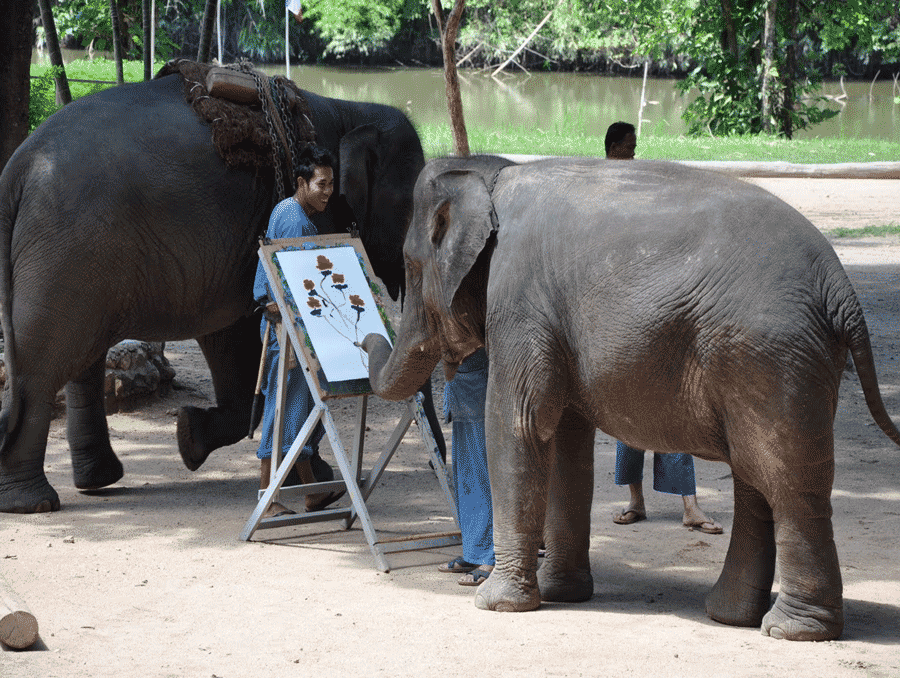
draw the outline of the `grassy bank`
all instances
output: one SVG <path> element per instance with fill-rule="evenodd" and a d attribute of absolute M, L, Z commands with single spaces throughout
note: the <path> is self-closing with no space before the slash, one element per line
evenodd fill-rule
<path fill-rule="evenodd" d="M 900 162 L 900 143 L 882 140 L 841 138 L 789 140 L 766 137 L 737 137 L 715 138 L 711 137 L 657 136 L 642 134 L 638 140 L 637 157 L 648 159 L 705 161 L 778 161 L 804 164 L 858 162 Z M 564 130 L 548 130 L 506 127 L 502 129 L 468 129 L 470 148 L 473 153 L 501 153 L 537 155 L 605 156 L 603 136 L 570 135 Z M 420 126 L 419 131 L 427 157 L 436 157 L 450 153 L 453 147 L 450 125 L 432 126 Z"/>

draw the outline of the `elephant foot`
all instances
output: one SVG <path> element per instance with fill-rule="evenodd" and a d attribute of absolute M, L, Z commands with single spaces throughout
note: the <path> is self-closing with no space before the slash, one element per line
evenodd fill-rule
<path fill-rule="evenodd" d="M 724 586 L 720 579 L 707 596 L 705 603 L 706 612 L 709 617 L 717 622 L 733 626 L 752 627 L 757 627 L 772 604 L 771 597 L 771 591 L 742 586 L 738 590 Z"/>
<path fill-rule="evenodd" d="M 779 594 L 774 606 L 763 618 L 761 626 L 761 634 L 780 639 L 803 641 L 818 641 L 833 640 L 839 638 L 843 630 L 844 622 L 842 605 L 835 608 L 817 607 L 800 603 L 783 594 Z"/>
<path fill-rule="evenodd" d="M 45 475 L 41 473 L 38 477 L 22 481 L 17 481 L 6 479 L 0 479 L 0 512 L 24 514 L 58 511 L 61 506 L 58 494 L 48 482 Z"/>
<path fill-rule="evenodd" d="M 85 450 L 72 451 L 73 483 L 78 490 L 96 490 L 114 484 L 124 476 L 124 467 L 108 443 L 99 449 L 89 451 Z"/>
<path fill-rule="evenodd" d="M 533 610 L 539 608 L 541 601 L 541 594 L 536 583 L 527 585 L 520 580 L 518 582 L 509 577 L 504 575 L 495 567 L 489 578 L 480 585 L 476 591 L 475 604 L 479 609 L 490 610 L 501 612 L 520 612 Z"/>
<path fill-rule="evenodd" d="M 541 600 L 548 602 L 583 602 L 588 600 L 593 596 L 594 586 L 592 574 L 588 571 L 566 571 L 554 568 L 551 562 L 545 562 L 537 572 L 537 577 Z"/>
<path fill-rule="evenodd" d="M 179 452 L 186 467 L 191 471 L 195 471 L 200 468 L 214 448 L 205 443 L 205 431 L 206 411 L 201 408 L 190 406 L 180 408 L 177 420 L 177 437 Z"/>

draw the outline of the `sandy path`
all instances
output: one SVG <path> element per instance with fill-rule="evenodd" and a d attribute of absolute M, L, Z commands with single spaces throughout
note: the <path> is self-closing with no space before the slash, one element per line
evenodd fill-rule
<path fill-rule="evenodd" d="M 840 641 L 813 644 L 775 641 L 752 629 L 725 627 L 706 618 L 702 599 L 717 577 L 727 549 L 732 519 L 731 486 L 726 465 L 696 461 L 700 504 L 726 527 L 726 536 L 709 536 L 681 528 L 678 498 L 648 493 L 649 521 L 631 527 L 614 526 L 609 517 L 624 504 L 626 493 L 613 485 L 614 441 L 598 432 L 591 557 L 596 584 L 595 598 L 582 605 L 546 605 L 536 613 L 503 616 L 474 609 L 471 591 L 436 571 L 436 564 L 456 554 L 453 549 L 391 555 L 392 572 L 379 573 L 359 528 L 343 533 L 333 523 L 260 532 L 250 544 L 237 539 L 254 505 L 258 468 L 249 439 L 215 454 L 194 474 L 183 468 L 174 442 L 174 412 L 180 404 L 209 402 L 211 385 L 195 343 L 173 343 L 167 351 L 183 389 L 138 411 L 109 417 L 112 440 L 126 467 L 126 479 L 106 491 L 89 494 L 73 490 L 63 420 L 53 422 L 47 454 L 47 475 L 62 497 L 62 512 L 0 519 L 0 569 L 41 622 L 41 651 L 0 653 L 0 676 L 22 678 L 325 676 L 770 676 L 900 676 L 900 452 L 872 425 L 855 379 L 845 379 L 836 424 L 837 471 L 834 494 L 835 529 L 845 588 L 846 632 Z M 836 247 L 862 298 L 872 335 L 883 395 L 894 418 L 900 420 L 900 239 L 843 241 Z M 756 180 L 794 205 L 820 227 L 900 222 L 900 181 Z M 436 531 L 452 525 L 421 445 L 408 437 L 369 503 L 375 526 L 386 533 Z M 378 450 L 400 412 L 397 406 L 375 400 L 369 414 L 368 450 Z M 349 432 L 352 411 L 346 403 L 339 414 Z"/>

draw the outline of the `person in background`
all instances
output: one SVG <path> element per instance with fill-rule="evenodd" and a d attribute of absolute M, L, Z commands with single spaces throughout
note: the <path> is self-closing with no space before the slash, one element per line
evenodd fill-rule
<path fill-rule="evenodd" d="M 266 234 L 269 240 L 317 235 L 316 229 L 308 217 L 325 210 L 334 187 L 334 157 L 325 149 L 310 145 L 301 152 L 298 166 L 297 189 L 294 195 L 278 203 L 271 214 Z M 272 449 L 276 403 L 277 374 L 279 358 L 276 324 L 281 319 L 261 261 L 257 268 L 253 292 L 255 300 L 266 308 L 260 333 L 268 328 L 269 336 L 262 390 L 265 400 L 260 439 L 257 455 L 261 462 L 260 489 L 266 489 L 270 481 Z M 286 408 L 282 418 L 283 424 L 282 457 L 286 455 L 313 408 L 314 402 L 301 367 L 297 365 L 288 371 Z M 295 466 L 302 483 L 316 482 L 311 462 L 325 431 L 319 423 L 303 449 Z M 343 496 L 344 491 L 305 495 L 306 511 L 321 510 Z M 262 518 L 266 518 L 295 513 L 278 502 L 273 502 Z"/>
<path fill-rule="evenodd" d="M 682 495 L 684 508 L 683 525 L 710 534 L 722 534 L 723 528 L 703 512 L 697 503 L 693 459 L 689 454 L 654 454 L 654 489 L 658 492 Z M 642 486 L 643 474 L 644 450 L 634 449 L 617 440 L 615 475 L 615 484 L 629 486 L 630 500 L 626 508 L 612 518 L 616 524 L 626 525 L 645 520 L 647 516 Z M 631 123 L 617 122 L 609 126 L 605 139 L 606 158 L 611 159 L 629 160 L 634 159 L 637 141 L 635 128 Z"/>

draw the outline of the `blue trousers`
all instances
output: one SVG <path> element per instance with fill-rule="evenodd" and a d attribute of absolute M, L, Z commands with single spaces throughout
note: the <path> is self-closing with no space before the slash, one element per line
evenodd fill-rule
<path fill-rule="evenodd" d="M 314 402 L 300 366 L 288 371 L 285 411 L 282 418 L 283 424 L 283 433 L 281 459 L 285 457 L 314 406 Z M 277 391 L 277 376 L 279 356 L 279 347 L 274 326 L 270 330 L 262 389 L 265 399 L 263 418 L 261 423 L 260 442 L 257 454 L 258 459 L 271 458 L 272 451 Z M 316 427 L 300 455 L 300 459 L 310 458 L 324 435 L 324 428 L 320 422 Z M 266 324 L 264 320 L 262 326 L 264 333 Z"/>
<path fill-rule="evenodd" d="M 693 458 L 688 454 L 664 454 L 654 453 L 654 491 L 686 496 L 696 494 Z M 616 485 L 629 485 L 643 480 L 644 451 L 629 447 L 620 441 L 617 441 L 615 480 Z"/>
<path fill-rule="evenodd" d="M 445 385 L 444 412 L 452 423 L 452 454 L 454 479 L 463 547 L 463 560 L 477 564 L 493 565 L 495 561 L 493 538 L 492 505 L 486 455 L 485 426 L 484 415 L 488 370 L 486 353 L 480 350 L 461 363 L 455 378 Z"/>

